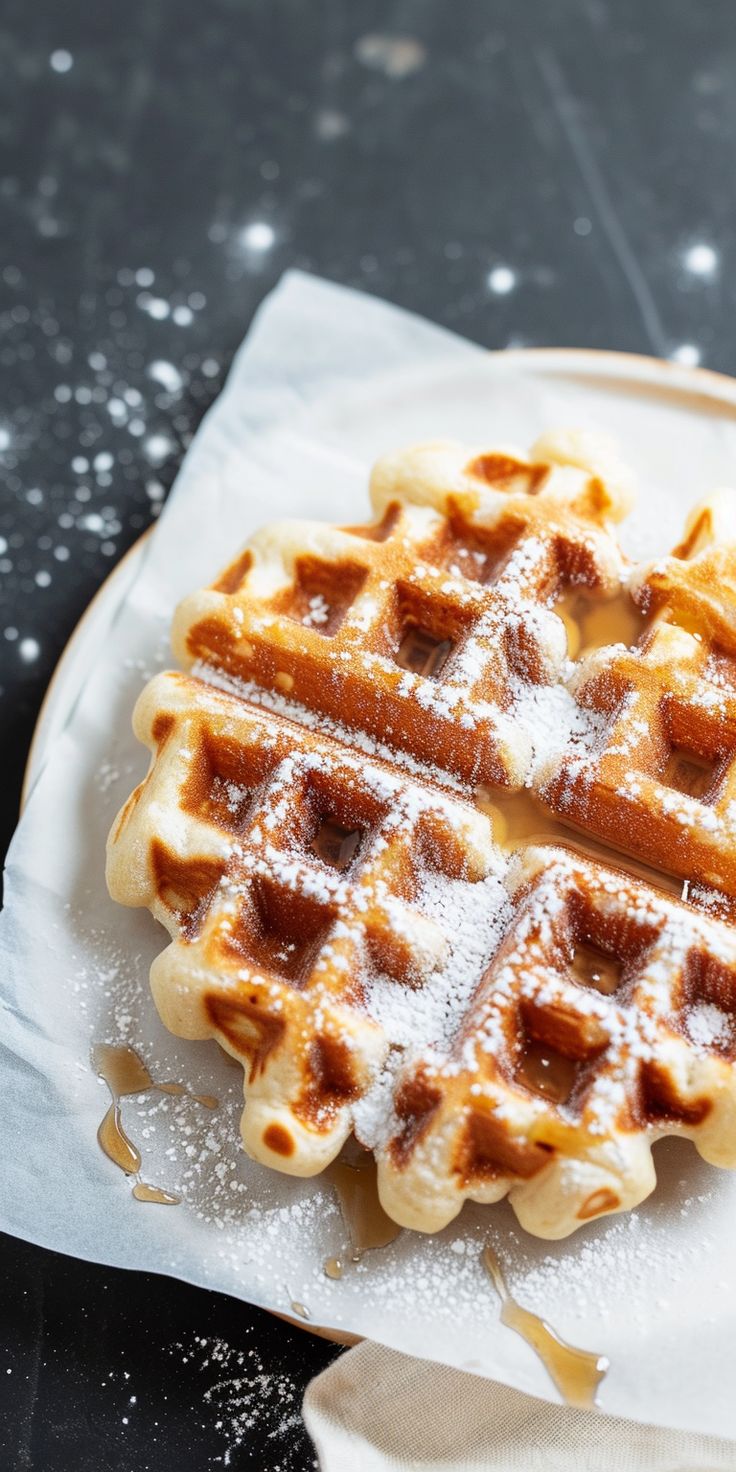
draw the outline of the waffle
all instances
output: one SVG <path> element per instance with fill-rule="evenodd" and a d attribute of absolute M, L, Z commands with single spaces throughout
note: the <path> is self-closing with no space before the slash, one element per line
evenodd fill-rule
<path fill-rule="evenodd" d="M 523 694 L 554 684 L 567 653 L 566 629 L 553 605 L 571 588 L 586 588 L 605 598 L 621 586 L 621 555 L 607 528 L 629 508 L 626 476 L 614 462 L 605 480 L 583 437 L 560 436 L 539 442 L 528 462 L 509 450 L 469 455 L 462 446 L 436 443 L 384 458 L 371 478 L 372 525 L 345 529 L 297 521 L 264 528 L 212 587 L 191 596 L 178 608 L 173 627 L 173 650 L 187 669 L 201 661 L 244 683 L 295 696 L 303 706 L 389 741 L 395 748 L 458 775 L 465 783 L 522 784 L 532 759 L 532 739 L 512 709 Z"/>
<path fill-rule="evenodd" d="M 570 762 L 564 755 L 544 787 L 545 802 L 557 813 L 594 836 L 687 880 L 736 896 L 736 497 L 722 492 L 694 510 L 684 540 L 670 557 L 636 571 L 631 580 L 632 594 L 647 619 L 636 646 L 598 649 L 581 660 L 568 684 L 580 705 L 600 718 L 603 730 L 586 757 Z"/>
<path fill-rule="evenodd" d="M 685 1134 L 713 1164 L 736 1167 L 736 934 L 730 922 L 736 879 L 730 856 L 731 600 L 736 598 L 728 495 L 698 507 L 675 554 L 647 567 L 629 567 L 612 534 L 630 499 L 629 478 L 608 450 L 569 434 L 540 441 L 528 459 L 507 449 L 471 453 L 454 444 L 429 445 L 380 461 L 371 479 L 372 525 L 339 529 L 298 522 L 264 529 L 211 587 L 186 600 L 175 615 L 174 646 L 188 672 L 157 675 L 139 698 L 133 725 L 152 754 L 150 771 L 117 818 L 108 845 L 108 884 L 114 899 L 150 908 L 172 937 L 150 974 L 163 1022 L 184 1038 L 214 1038 L 245 1067 L 244 1145 L 254 1158 L 292 1175 L 315 1175 L 333 1160 L 352 1131 L 376 1156 L 382 1204 L 399 1224 L 432 1232 L 453 1219 L 466 1199 L 489 1203 L 507 1195 L 525 1229 L 548 1239 L 641 1201 L 655 1185 L 650 1145 L 663 1134 Z M 526 787 L 555 820 L 554 838 L 503 842 L 500 803 L 523 802 Z M 588 614 L 623 608 L 640 638 L 598 648 Z M 713 782 L 694 793 L 687 763 L 699 773 L 710 761 Z M 683 897 L 667 892 L 667 874 L 686 878 Z M 597 841 L 581 850 L 581 829 Z"/>
<path fill-rule="evenodd" d="M 454 1217 L 463 1198 L 494 1203 L 506 1194 L 523 1228 L 548 1239 L 562 1238 L 586 1221 L 639 1204 L 656 1185 L 650 1145 L 663 1134 L 680 1133 L 693 1139 L 701 1155 L 715 1165 L 736 1167 L 736 932 L 617 870 L 563 849 L 531 846 L 513 866 L 507 878 L 511 910 L 502 941 L 486 970 L 448 1058 L 411 1065 L 396 1082 L 396 1111 L 399 1127 L 379 1154 L 379 1182 L 384 1209 L 404 1226 L 438 1230 Z"/>
<path fill-rule="evenodd" d="M 169 1029 L 187 1038 L 215 1038 L 247 1067 L 249 1103 L 242 1120 L 245 1149 L 267 1163 L 303 1176 L 318 1172 L 335 1156 L 352 1129 L 351 1104 L 367 1090 L 389 1047 L 385 1033 L 366 1015 L 361 977 L 376 971 L 397 986 L 419 988 L 448 956 L 450 926 L 412 903 L 419 885 L 417 855 L 434 874 L 476 885 L 498 864 L 487 819 L 468 803 L 399 775 L 392 769 L 181 674 L 169 672 L 150 681 L 136 705 L 133 728 L 155 754 L 150 774 L 121 814 L 111 837 L 108 882 L 113 897 L 149 908 L 171 933 L 173 944 L 153 963 L 151 983 L 158 1010 Z"/>

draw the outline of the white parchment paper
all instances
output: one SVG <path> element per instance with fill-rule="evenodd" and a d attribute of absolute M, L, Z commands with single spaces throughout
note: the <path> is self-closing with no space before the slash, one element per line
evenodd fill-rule
<path fill-rule="evenodd" d="M 239 1146 L 241 1075 L 212 1044 L 181 1043 L 163 1031 L 148 995 L 148 967 L 166 937 L 149 915 L 113 906 L 104 887 L 104 843 L 113 815 L 147 766 L 130 730 L 130 712 L 145 677 L 168 663 L 167 630 L 176 599 L 211 577 L 260 523 L 280 515 L 305 515 L 355 522 L 367 513 L 367 469 L 377 453 L 415 439 L 454 435 L 473 442 L 514 441 L 526 448 L 544 428 L 575 423 L 616 433 L 642 479 L 640 503 L 623 540 L 637 555 L 659 553 L 675 540 L 688 505 L 714 485 L 732 479 L 736 456 L 735 386 L 685 370 L 586 355 L 491 355 L 383 303 L 292 273 L 262 307 L 220 399 L 197 434 L 157 528 L 86 630 L 84 667 L 76 661 L 8 860 L 6 905 L 0 929 L 0 1228 L 56 1250 L 119 1266 L 160 1271 L 287 1313 L 294 1299 L 307 1306 L 314 1324 L 352 1330 L 406 1351 L 480 1373 L 551 1400 L 556 1394 L 531 1349 L 498 1322 L 498 1302 L 478 1263 L 479 1246 L 488 1237 L 501 1255 L 516 1293 L 574 1343 L 608 1354 L 612 1364 L 600 1398 L 604 1409 L 636 1419 L 736 1436 L 732 1370 L 736 1341 L 736 1179 L 708 1168 L 684 1142 L 663 1142 L 655 1151 L 661 1186 L 639 1212 L 592 1227 L 561 1244 L 541 1244 L 522 1233 L 508 1207 L 470 1208 L 436 1239 L 407 1233 L 335 1282 L 325 1278 L 321 1264 L 344 1246 L 345 1232 L 329 1187 L 276 1176 L 246 1159 Z M 89 1065 L 90 1046 L 104 1041 L 135 1045 L 157 1079 L 174 1078 L 220 1099 L 212 1114 L 191 1101 L 152 1094 L 123 1103 L 125 1126 L 143 1152 L 143 1178 L 183 1195 L 180 1207 L 145 1206 L 132 1199 L 129 1181 L 100 1153 L 95 1134 L 109 1097 Z"/>

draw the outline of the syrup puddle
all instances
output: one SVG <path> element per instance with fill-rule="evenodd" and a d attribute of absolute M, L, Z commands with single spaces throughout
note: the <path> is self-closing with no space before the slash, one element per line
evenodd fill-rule
<path fill-rule="evenodd" d="M 211 1095 L 196 1095 L 184 1085 L 173 1081 L 155 1082 L 140 1056 L 130 1047 L 123 1045 L 98 1044 L 91 1050 L 91 1064 L 97 1074 L 108 1085 L 112 1101 L 98 1129 L 97 1138 L 103 1153 L 116 1165 L 128 1175 L 137 1175 L 142 1164 L 140 1152 L 123 1128 L 121 1113 L 121 1098 L 154 1090 L 169 1095 L 186 1096 L 208 1109 L 217 1108 L 218 1100 Z M 166 1205 L 180 1204 L 180 1197 L 161 1188 L 138 1180 L 131 1191 L 137 1201 Z"/>
<path fill-rule="evenodd" d="M 476 804 L 491 819 L 494 839 L 501 849 L 510 854 L 519 846 L 526 846 L 533 842 L 562 844 L 570 842 L 570 834 L 566 826 L 549 815 L 538 801 L 527 791 L 510 792 L 504 789 L 481 786 L 476 791 Z"/>
<path fill-rule="evenodd" d="M 335 1160 L 326 1170 L 325 1176 L 335 1188 L 349 1240 L 349 1262 L 358 1263 L 365 1252 L 385 1247 L 399 1236 L 401 1229 L 384 1211 L 378 1198 L 376 1163 L 369 1157 L 364 1163 L 354 1164 L 344 1159 Z M 323 1267 L 324 1274 L 335 1281 L 343 1277 L 347 1259 L 340 1256 L 326 1258 Z"/>
<path fill-rule="evenodd" d="M 610 847 L 570 824 L 559 820 L 548 814 L 541 802 L 525 790 L 512 792 L 483 785 L 475 790 L 476 806 L 490 817 L 494 839 L 503 852 L 511 854 L 518 848 L 525 849 L 532 844 L 561 846 L 630 875 L 678 898 L 688 898 L 683 893 L 683 879 L 661 870 L 652 868 L 621 849 Z"/>
<path fill-rule="evenodd" d="M 568 657 L 578 659 L 599 648 L 619 642 L 631 648 L 638 642 L 647 621 L 624 588 L 610 598 L 599 598 L 571 586 L 552 606 L 565 625 L 568 637 Z"/>
<path fill-rule="evenodd" d="M 538 1315 L 522 1307 L 509 1292 L 498 1258 L 492 1248 L 486 1244 L 481 1255 L 481 1260 L 492 1281 L 501 1300 L 501 1323 L 518 1333 L 537 1353 L 558 1390 L 569 1405 L 581 1409 L 591 1409 L 595 1406 L 598 1389 L 609 1368 L 609 1361 L 605 1356 L 581 1350 L 569 1345 Z"/>

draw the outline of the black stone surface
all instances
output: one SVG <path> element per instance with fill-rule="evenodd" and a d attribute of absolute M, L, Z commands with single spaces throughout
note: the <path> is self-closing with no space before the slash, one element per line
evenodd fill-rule
<path fill-rule="evenodd" d="M 730 372 L 736 367 L 733 174 L 736 119 L 736 31 L 731 0 L 452 0 L 310 0 L 128 0 L 125 6 L 52 0 L 2 0 L 0 119 L 0 711 L 3 779 L 0 842 L 12 833 L 27 748 L 44 688 L 76 620 L 111 567 L 155 515 L 202 414 L 217 393 L 255 307 L 286 266 L 295 264 L 397 301 L 488 345 L 566 343 L 678 356 Z M 306 1380 L 331 1358 L 332 1349 L 243 1305 L 164 1280 L 93 1268 L 5 1239 L 0 1259 L 0 1467 L 45 1472 L 169 1472 L 182 1468 L 308 1468 L 313 1455 L 294 1415 Z"/>

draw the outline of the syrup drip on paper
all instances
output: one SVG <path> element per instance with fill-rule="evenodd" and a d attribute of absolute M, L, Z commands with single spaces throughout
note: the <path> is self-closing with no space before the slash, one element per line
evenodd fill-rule
<path fill-rule="evenodd" d="M 168 1192 L 162 1188 L 153 1186 L 143 1182 L 137 1182 L 132 1189 L 132 1195 L 137 1201 L 166 1205 L 180 1204 L 181 1199 L 178 1195 Z"/>
<path fill-rule="evenodd" d="M 521 1306 L 509 1292 L 498 1258 L 492 1248 L 486 1245 L 481 1255 L 483 1264 L 491 1279 L 501 1300 L 501 1322 L 520 1334 L 538 1355 L 560 1393 L 569 1405 L 582 1409 L 594 1408 L 598 1389 L 609 1368 L 609 1361 L 605 1356 L 581 1350 L 569 1345 L 539 1316 Z"/>
<path fill-rule="evenodd" d="M 193 1094 L 187 1087 L 175 1081 L 155 1082 L 140 1056 L 130 1047 L 123 1045 L 98 1044 L 91 1051 L 91 1062 L 95 1071 L 106 1083 L 110 1091 L 112 1101 L 98 1129 L 97 1138 L 103 1153 L 127 1175 L 137 1175 L 141 1167 L 141 1153 L 123 1128 L 121 1113 L 121 1098 L 153 1090 L 170 1095 L 185 1095 L 209 1110 L 216 1108 L 218 1101 L 214 1096 Z M 155 1186 L 138 1180 L 131 1190 L 137 1201 L 166 1205 L 179 1204 L 181 1197 Z"/>
<path fill-rule="evenodd" d="M 383 1248 L 398 1237 L 401 1229 L 384 1211 L 378 1196 L 375 1161 L 369 1158 L 359 1164 L 353 1164 L 344 1159 L 338 1159 L 329 1166 L 325 1174 L 336 1190 L 350 1245 L 349 1261 L 357 1263 L 366 1251 Z M 323 1270 L 327 1278 L 338 1279 L 343 1276 L 345 1261 L 344 1257 L 336 1256 L 325 1259 Z"/>

